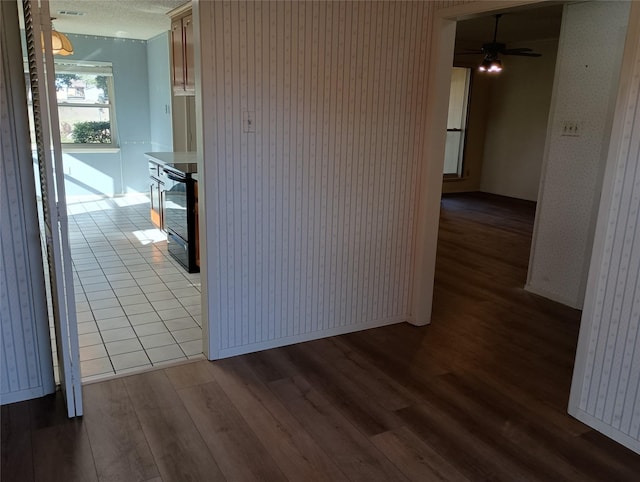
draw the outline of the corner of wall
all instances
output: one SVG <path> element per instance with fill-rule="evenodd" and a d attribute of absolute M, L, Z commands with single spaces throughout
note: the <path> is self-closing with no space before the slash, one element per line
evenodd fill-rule
<path fill-rule="evenodd" d="M 603 174 L 604 152 L 608 149 L 613 100 L 611 92 L 616 90 L 618 76 L 611 73 L 620 71 L 620 55 L 624 41 L 619 31 L 626 25 L 626 13 L 629 6 L 623 2 L 604 4 L 595 1 L 565 5 L 560 39 L 544 161 L 528 275 L 529 290 L 580 308 L 583 303 Z M 568 121 L 578 122 L 582 130 L 582 136 L 563 135 L 562 124 Z"/>

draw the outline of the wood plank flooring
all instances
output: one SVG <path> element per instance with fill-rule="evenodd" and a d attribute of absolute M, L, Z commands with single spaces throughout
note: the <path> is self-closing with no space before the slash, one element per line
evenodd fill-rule
<path fill-rule="evenodd" d="M 2 407 L 2 482 L 53 481 L 280 481 L 347 480 L 492 481 L 637 481 L 640 477 L 640 457 L 566 415 L 580 313 L 524 291 L 535 205 L 489 195 L 469 194 L 450 196 L 443 199 L 432 325 L 420 328 L 401 324 L 213 362 L 202 361 L 84 386 L 85 414 L 81 420 L 66 420 L 60 395 Z"/>

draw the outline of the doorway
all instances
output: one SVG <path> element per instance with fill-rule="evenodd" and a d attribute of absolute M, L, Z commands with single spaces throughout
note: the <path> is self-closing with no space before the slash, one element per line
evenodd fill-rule
<path fill-rule="evenodd" d="M 139 16 L 139 30 L 133 34 L 130 26 L 111 24 L 113 31 L 87 32 L 88 25 L 95 30 L 92 20 L 105 6 L 94 2 L 78 3 L 78 12 L 62 11 L 53 0 L 50 4 L 52 15 L 58 15 L 54 25 L 71 39 L 75 53 L 64 58 L 64 69 L 56 71 L 62 82 L 57 109 L 86 110 L 90 92 L 97 91 L 100 98 L 111 101 L 107 128 L 111 143 L 97 142 L 92 145 L 78 145 L 71 134 L 75 127 L 66 125 L 69 143 L 63 149 L 67 211 L 80 349 L 80 361 L 83 382 L 202 356 L 200 275 L 186 272 L 167 252 L 166 234 L 151 224 L 149 200 L 149 173 L 145 152 L 172 151 L 172 111 L 169 54 L 170 19 L 167 6 L 141 13 L 132 3 L 130 15 Z M 99 76 L 109 80 L 102 90 L 87 79 L 89 63 L 101 69 Z M 100 29 L 109 28 L 108 22 L 100 21 Z"/>
<path fill-rule="evenodd" d="M 534 240 L 527 285 L 528 290 L 571 306 L 582 307 L 584 291 L 590 264 L 595 229 L 606 157 L 609 172 L 621 160 L 615 157 L 617 145 L 612 147 L 608 157 L 603 154 L 609 150 L 609 136 L 619 142 L 617 131 L 612 131 L 613 113 L 616 112 L 616 121 L 621 122 L 624 110 L 621 104 L 614 111 L 615 101 L 619 88 L 622 96 L 631 77 L 624 63 L 622 79 L 615 75 L 621 70 L 610 65 L 604 68 L 609 83 L 601 81 L 590 86 L 597 86 L 600 91 L 592 92 L 578 80 L 586 78 L 580 74 L 568 83 L 566 75 L 572 68 L 583 69 L 593 68 L 595 64 L 579 55 L 580 64 L 572 65 L 570 55 L 563 55 L 559 78 L 555 79 L 555 111 L 552 104 L 552 115 L 545 148 L 546 159 L 543 168 L 540 196 L 543 210 L 539 203 L 534 232 Z M 637 44 L 637 9 L 629 18 L 629 4 L 615 4 L 626 11 L 616 18 L 609 10 L 596 16 L 592 10 L 587 17 L 583 9 L 597 9 L 604 5 L 597 2 L 565 5 L 565 12 L 570 9 L 574 25 L 582 28 L 566 31 L 563 21 L 563 32 L 571 41 L 579 29 L 585 32 L 577 46 L 585 49 L 584 55 L 595 53 L 586 46 L 598 36 L 596 29 L 585 29 L 585 18 L 597 18 L 600 25 L 609 21 L 617 23 L 608 30 L 616 32 L 614 44 L 608 46 L 609 60 L 621 61 L 623 48 Z M 451 9 L 451 17 L 438 19 L 441 44 L 435 50 L 438 64 L 454 52 L 446 50 L 452 46 L 456 27 L 451 23 L 462 15 L 483 13 L 481 6 Z M 561 110 L 569 103 L 582 108 L 590 105 L 591 95 L 598 96 L 604 106 L 592 120 L 593 131 L 588 135 L 580 129 L 586 124 L 561 117 L 566 111 Z M 574 399 L 570 407 L 571 413 L 630 447 L 628 436 L 618 432 L 604 421 L 594 420 L 593 415 L 577 410 Z M 585 167 L 573 163 L 573 157 L 581 157 L 584 162 L 590 151 L 579 148 L 594 141 L 591 151 L 596 161 L 589 173 L 593 176 L 587 184 L 571 179 L 577 174 L 585 174 Z M 546 247 L 547 253 L 546 263 L 558 272 L 562 272 L 561 265 L 575 259 L 575 267 L 570 278 L 544 276 L 535 278 L 545 271 L 539 267 Z M 569 296 L 555 295 L 537 283 L 545 277 L 563 287 L 570 287 Z M 583 345 L 582 358 L 578 357 L 575 376 L 580 377 L 585 354 Z M 573 113 L 574 117 L 593 115 L 589 109 L 579 109 Z M 434 108 L 431 119 L 435 119 L 445 111 L 442 105 Z M 572 386 L 572 400 L 576 397 L 576 383 L 583 384 L 579 377 Z M 581 141 L 566 139 L 577 131 L 576 138 L 587 137 Z M 442 91 L 443 81 L 435 76 L 438 86 L 436 90 Z M 593 321 L 583 317 L 582 330 Z M 630 27 L 627 35 L 627 21 L 630 17 L 636 30 Z M 554 220 L 564 218 L 572 221 L 558 224 Z M 605 214 L 601 213 L 599 222 L 602 230 Z M 629 96 L 617 98 L 619 102 L 629 101 Z M 606 193 L 610 194 L 611 184 L 605 184 Z M 572 232 L 571 237 L 565 234 L 565 228 Z M 602 252 L 595 251 L 595 256 L 603 256 Z M 443 153 L 436 148 L 437 158 Z M 550 233 L 556 241 L 550 243 Z M 565 45 L 572 43 L 565 38 Z M 555 162 L 559 157 L 563 163 Z M 560 149 L 564 154 L 558 156 Z M 594 277 L 589 283 L 596 282 Z"/>

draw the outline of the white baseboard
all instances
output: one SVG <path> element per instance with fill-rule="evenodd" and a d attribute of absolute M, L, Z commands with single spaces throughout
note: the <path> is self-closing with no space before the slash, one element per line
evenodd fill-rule
<path fill-rule="evenodd" d="M 568 413 L 575 418 L 615 441 L 635 452 L 640 454 L 640 440 L 631 437 L 612 426 L 605 423 L 580 409 L 569 407 Z"/>
<path fill-rule="evenodd" d="M 228 348 L 221 348 L 218 353 L 220 359 L 285 346 L 343 334 L 405 322 L 409 319 L 407 316 L 378 320 L 360 324 L 355 324 L 336 327 L 326 330 L 308 333 L 251 344 Z"/>
<path fill-rule="evenodd" d="M 0 394 L 0 405 L 2 405 L 19 402 L 36 398 L 42 397 L 47 394 L 44 390 L 44 387 L 37 387 L 34 388 L 22 390 Z"/>
<path fill-rule="evenodd" d="M 527 283 L 524 288 L 524 290 L 543 297 L 562 304 L 573 308 L 581 310 L 583 308 L 583 304 L 577 300 L 567 298 L 556 293 L 550 292 L 544 289 L 539 288 L 531 284 Z"/>

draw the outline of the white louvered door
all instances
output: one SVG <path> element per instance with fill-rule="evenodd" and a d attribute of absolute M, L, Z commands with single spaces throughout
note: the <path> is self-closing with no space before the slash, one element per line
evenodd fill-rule
<path fill-rule="evenodd" d="M 69 242 L 62 159 L 55 85 L 55 76 L 51 40 L 51 24 L 48 0 L 22 0 L 28 60 L 29 82 L 31 91 L 36 138 L 37 156 L 41 193 L 47 256 L 61 385 L 65 398 L 69 417 L 82 416 L 82 405 L 80 366 L 75 301 Z M 44 53 L 41 39 L 44 38 Z"/>

